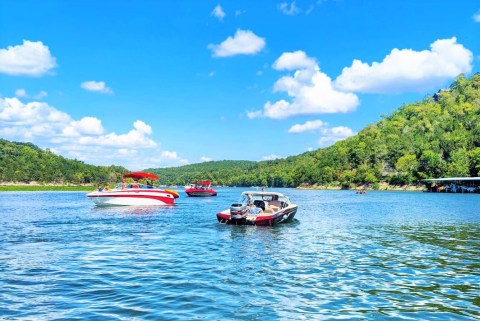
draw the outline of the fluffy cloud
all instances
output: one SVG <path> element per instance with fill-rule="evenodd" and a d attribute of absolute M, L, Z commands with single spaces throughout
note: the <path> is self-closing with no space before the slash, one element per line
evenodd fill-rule
<path fill-rule="evenodd" d="M 289 4 L 288 2 L 284 2 L 278 5 L 278 9 L 283 13 L 287 15 L 296 15 L 300 13 L 301 11 L 301 9 L 296 6 L 296 2 L 294 1 L 293 1 Z"/>
<path fill-rule="evenodd" d="M 317 130 L 328 125 L 328 124 L 320 120 L 317 120 L 313 121 L 307 121 L 306 123 L 302 124 L 297 124 L 291 127 L 288 131 L 288 133 L 299 133 L 308 132 L 306 131 L 312 132 Z"/>
<path fill-rule="evenodd" d="M 480 11 L 479 11 L 473 15 L 473 18 L 475 22 L 480 23 Z"/>
<path fill-rule="evenodd" d="M 48 93 L 44 91 L 42 91 L 33 97 L 36 99 L 42 99 L 48 96 Z"/>
<path fill-rule="evenodd" d="M 219 5 L 217 5 L 213 10 L 211 14 L 215 17 L 220 21 L 222 21 L 226 15 L 221 6 Z"/>
<path fill-rule="evenodd" d="M 152 148 L 158 146 L 155 142 L 147 136 L 152 134 L 151 127 L 142 121 L 138 120 L 134 122 L 134 128 L 127 133 L 123 134 L 110 133 L 105 135 L 99 136 L 84 136 L 78 139 L 78 143 L 85 145 L 95 145 L 116 147 L 123 148 Z"/>
<path fill-rule="evenodd" d="M 15 92 L 15 96 L 19 98 L 22 98 L 27 96 L 27 94 L 25 89 L 17 89 Z"/>
<path fill-rule="evenodd" d="M 266 161 L 278 159 L 283 158 L 275 154 L 271 154 L 271 155 L 264 156 L 260 159 L 263 161 Z"/>
<path fill-rule="evenodd" d="M 176 151 L 168 151 L 166 150 L 161 153 L 160 157 L 160 161 L 163 167 L 164 166 L 174 166 L 185 165 L 189 163 L 189 161 L 178 156 Z"/>
<path fill-rule="evenodd" d="M 0 49 L 0 73 L 17 76 L 42 76 L 51 70 L 56 67 L 56 58 L 51 55 L 48 46 L 45 46 L 41 41 L 35 42 L 24 40 L 22 45 L 10 46 L 6 49 Z"/>
<path fill-rule="evenodd" d="M 201 162 L 208 162 L 213 160 L 212 158 L 204 156 L 203 155 L 200 159 Z"/>
<path fill-rule="evenodd" d="M 99 135 L 103 134 L 104 130 L 100 120 L 94 117 L 85 117 L 78 121 L 70 121 L 68 125 L 62 130 L 62 135 L 70 137 L 77 137 L 83 134 L 88 135 Z"/>
<path fill-rule="evenodd" d="M 125 166 L 130 169 L 137 170 L 153 167 L 185 165 L 189 161 L 180 157 L 175 152 L 160 151 L 156 142 L 150 138 L 152 131 L 151 126 L 140 120 L 135 121 L 131 130 L 126 133 L 119 134 L 112 132 L 106 133 L 101 121 L 94 117 L 84 117 L 79 120 L 75 120 L 69 115 L 44 102 L 34 102 L 24 103 L 17 98 L 0 98 L 0 137 L 7 139 L 21 141 L 27 141 L 37 144 L 43 148 L 49 148 L 57 153 L 69 158 L 75 158 L 92 164 L 103 165 L 117 164 Z"/>
<path fill-rule="evenodd" d="M 213 53 L 213 57 L 226 57 L 238 55 L 253 55 L 259 52 L 264 48 L 266 43 L 264 38 L 259 37 L 251 31 L 247 30 L 242 30 L 238 29 L 233 37 L 229 37 L 218 45 L 212 44 L 208 45 L 208 47 Z"/>
<path fill-rule="evenodd" d="M 101 93 L 112 94 L 113 92 L 112 88 L 107 87 L 105 82 L 101 81 L 97 82 L 98 81 L 86 81 L 81 83 L 80 87 L 88 91 L 96 92 Z"/>
<path fill-rule="evenodd" d="M 288 132 L 291 133 L 298 133 L 309 132 L 320 133 L 320 138 L 318 142 L 319 145 L 324 147 L 331 144 L 335 142 L 346 138 L 357 134 L 351 129 L 345 126 L 329 127 L 329 124 L 320 120 L 315 120 L 313 121 L 308 121 L 303 124 L 297 124 L 291 127 Z"/>
<path fill-rule="evenodd" d="M 29 98 L 30 95 L 28 95 L 25 89 L 17 89 L 15 92 L 15 96 L 19 98 Z M 35 99 L 42 99 L 48 96 L 48 93 L 44 91 L 42 91 L 32 97 Z"/>
<path fill-rule="evenodd" d="M 319 145 L 324 147 L 332 144 L 340 140 L 341 140 L 357 134 L 351 129 L 347 127 L 343 126 L 339 126 L 337 127 L 329 128 L 325 128 L 321 129 L 321 136 L 318 142 Z"/>
<path fill-rule="evenodd" d="M 273 102 L 268 101 L 264 106 L 264 110 L 247 112 L 247 117 L 251 118 L 264 117 L 275 119 L 282 119 L 297 115 L 302 115 L 329 113 L 347 113 L 353 111 L 359 103 L 359 99 L 355 94 L 339 91 L 334 88 L 331 80 L 325 73 L 321 72 L 314 60 L 301 51 L 282 54 L 272 66 L 278 70 L 292 70 L 297 69 L 293 76 L 284 76 L 277 80 L 274 86 L 274 92 L 285 92 L 290 97 L 290 101 L 283 99 Z"/>
<path fill-rule="evenodd" d="M 273 68 L 277 70 L 286 70 L 307 69 L 314 69 L 317 65 L 315 59 L 308 57 L 304 51 L 299 51 L 283 53 L 273 64 Z"/>
<path fill-rule="evenodd" d="M 62 129 L 71 119 L 69 115 L 54 108 L 43 102 L 32 102 L 24 104 L 17 98 L 0 98 L 0 123 L 5 131 L 8 127 L 23 127 L 20 129 L 27 133 L 36 126 L 48 126 L 54 129 Z"/>
<path fill-rule="evenodd" d="M 437 40 L 431 44 L 431 50 L 416 51 L 409 49 L 394 49 L 379 63 L 374 61 L 371 65 L 355 59 L 350 67 L 345 67 L 342 73 L 334 82 L 335 88 L 345 91 L 371 93 L 383 93 L 417 91 L 422 91 L 440 86 L 446 81 L 455 77 L 461 73 L 469 73 L 472 68 L 471 64 L 473 59 L 473 53 L 456 42 L 458 40 L 454 37 L 450 39 Z"/>

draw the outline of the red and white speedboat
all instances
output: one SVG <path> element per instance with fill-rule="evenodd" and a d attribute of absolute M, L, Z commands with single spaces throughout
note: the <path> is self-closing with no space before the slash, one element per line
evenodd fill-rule
<path fill-rule="evenodd" d="M 95 191 L 87 194 L 86 196 L 99 206 L 136 206 L 169 205 L 173 205 L 175 200 L 179 195 L 176 191 L 165 189 L 160 189 L 148 184 L 138 184 L 137 181 L 141 179 L 153 179 L 158 180 L 158 176 L 154 174 L 142 172 L 134 172 L 123 175 L 124 178 L 133 178 L 136 182 L 132 184 L 120 183 L 110 190 Z"/>
<path fill-rule="evenodd" d="M 186 187 L 185 192 L 188 196 L 193 197 L 202 197 L 213 196 L 217 196 L 217 192 L 213 189 L 211 187 L 211 182 L 209 181 L 199 181 L 191 184 L 189 185 L 191 186 Z"/>
<path fill-rule="evenodd" d="M 298 206 L 291 203 L 288 197 L 280 193 L 276 192 L 247 191 L 242 193 L 242 199 L 237 203 L 232 204 L 230 208 L 217 214 L 217 218 L 220 223 L 238 225 L 273 226 L 282 223 L 286 223 L 292 221 L 297 211 Z"/>

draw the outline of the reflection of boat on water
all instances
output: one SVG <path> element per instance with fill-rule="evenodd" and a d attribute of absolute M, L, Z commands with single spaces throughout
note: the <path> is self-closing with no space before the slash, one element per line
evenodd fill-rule
<path fill-rule="evenodd" d="M 136 182 L 141 179 L 151 179 L 158 180 L 158 176 L 154 174 L 142 172 L 134 172 L 123 175 L 124 178 L 132 178 L 136 181 L 132 184 L 121 183 L 116 185 L 113 189 L 109 190 L 95 191 L 87 194 L 86 196 L 99 206 L 140 206 L 163 205 L 173 205 L 176 198 L 180 195 L 175 191 L 167 189 L 160 189 L 148 184 L 140 184 Z"/>
<path fill-rule="evenodd" d="M 194 182 L 189 186 L 185 188 L 185 191 L 189 197 L 200 197 L 217 196 L 217 192 L 211 188 L 211 182 L 209 181 L 197 181 L 199 182 Z"/>
<path fill-rule="evenodd" d="M 280 193 L 276 192 L 247 191 L 242 193 L 242 199 L 237 203 L 232 204 L 230 208 L 217 214 L 217 218 L 220 223 L 238 225 L 247 225 L 272 226 L 281 223 L 286 223 L 292 221 L 297 211 L 298 206 L 291 203 L 288 197 Z"/>

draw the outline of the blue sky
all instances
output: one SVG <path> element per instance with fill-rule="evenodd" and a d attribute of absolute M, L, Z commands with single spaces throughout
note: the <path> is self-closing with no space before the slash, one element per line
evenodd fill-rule
<path fill-rule="evenodd" d="M 121 165 L 133 170 L 155 167 L 177 166 L 211 160 L 263 160 L 286 157 L 328 146 L 355 133 L 406 103 L 414 102 L 447 86 L 460 72 L 469 76 L 480 70 L 480 1 L 413 1 L 304 0 L 290 1 L 70 1 L 1 0 L 0 5 L 0 137 L 9 140 L 31 142 L 65 157 L 78 159 L 94 165 Z"/>

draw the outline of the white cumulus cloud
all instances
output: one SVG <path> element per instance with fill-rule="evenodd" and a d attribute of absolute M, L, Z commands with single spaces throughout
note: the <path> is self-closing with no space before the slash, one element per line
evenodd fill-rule
<path fill-rule="evenodd" d="M 246 116 L 250 118 L 265 117 L 275 119 L 282 119 L 297 115 L 305 115 L 331 113 L 346 113 L 354 111 L 360 102 L 356 94 L 339 91 L 334 88 L 330 77 L 323 73 L 313 59 L 308 57 L 301 51 L 291 53 L 285 53 L 273 64 L 274 68 L 281 70 L 290 70 L 297 69 L 293 75 L 284 76 L 277 80 L 274 86 L 274 92 L 284 92 L 289 96 L 289 100 L 281 99 L 273 103 L 269 101 L 265 104 L 263 110 L 257 111 L 248 111 Z"/>
<path fill-rule="evenodd" d="M 316 120 L 312 121 L 308 121 L 303 124 L 297 124 L 292 126 L 288 131 L 288 133 L 297 133 L 310 132 L 318 130 L 320 128 L 327 126 L 328 124 L 320 120 Z"/>
<path fill-rule="evenodd" d="M 297 6 L 295 1 L 290 2 L 292 3 L 284 2 L 283 2 L 278 5 L 278 9 L 283 13 L 287 15 L 296 15 L 300 13 L 301 13 L 302 10 Z"/>
<path fill-rule="evenodd" d="M 212 158 L 204 156 L 203 155 L 200 159 L 201 162 L 208 162 L 213 160 Z"/>
<path fill-rule="evenodd" d="M 278 159 L 283 158 L 275 154 L 269 154 L 271 155 L 263 156 L 261 159 L 262 161 L 266 161 Z"/>
<path fill-rule="evenodd" d="M 178 156 L 177 152 L 175 151 L 170 151 L 166 150 L 161 152 L 159 161 L 163 167 L 168 166 L 176 166 L 185 165 L 189 163 L 189 161 Z"/>
<path fill-rule="evenodd" d="M 34 42 L 26 40 L 23 40 L 23 45 L 10 46 L 5 49 L 0 49 L 0 73 L 17 76 L 43 76 L 51 70 L 56 67 L 56 58 L 51 55 L 49 48 L 40 41 Z"/>
<path fill-rule="evenodd" d="M 48 93 L 44 91 L 42 91 L 33 97 L 36 99 L 42 99 L 48 96 Z"/>
<path fill-rule="evenodd" d="M 15 96 L 18 98 L 27 98 L 42 99 L 48 96 L 48 93 L 44 91 L 40 91 L 38 94 L 34 95 L 31 98 L 30 96 L 25 89 L 17 89 L 15 92 Z"/>
<path fill-rule="evenodd" d="M 430 45 L 431 50 L 416 51 L 409 49 L 393 49 L 390 54 L 385 57 L 382 62 L 374 62 L 370 65 L 359 60 L 354 60 L 351 66 L 343 69 L 342 74 L 334 81 L 334 88 L 345 91 L 371 93 L 384 93 L 417 91 L 422 91 L 440 86 L 446 81 L 455 77 L 462 73 L 469 73 L 472 69 L 473 53 L 462 45 L 457 43 L 457 38 L 437 40 Z"/>
<path fill-rule="evenodd" d="M 32 129 L 29 127 L 40 126 L 48 126 L 58 128 L 63 128 L 71 119 L 70 115 L 58 110 L 44 102 L 32 102 L 25 104 L 17 98 L 0 98 L 0 123 L 3 130 L 5 130 L 10 127 L 22 127 L 21 129 L 27 133 Z"/>
<path fill-rule="evenodd" d="M 109 165 L 113 164 L 126 166 L 130 169 L 138 170 L 150 167 L 156 167 L 166 164 L 174 166 L 185 164 L 186 160 L 178 156 L 173 157 L 167 153 L 159 157 L 158 145 L 150 136 L 153 132 L 151 126 L 140 120 L 135 121 L 131 130 L 125 133 L 106 132 L 99 118 L 87 116 L 78 120 L 74 119 L 68 114 L 59 110 L 45 102 L 32 102 L 24 103 L 16 97 L 14 98 L 0 98 L 0 137 L 11 140 L 31 142 L 38 145 L 42 148 L 49 148 L 66 157 L 79 159 L 91 164 L 102 165 Z"/>
<path fill-rule="evenodd" d="M 15 96 L 19 98 L 27 97 L 27 93 L 25 89 L 17 89 L 15 92 Z"/>
<path fill-rule="evenodd" d="M 221 21 L 225 18 L 226 14 L 221 6 L 222 5 L 217 5 L 213 10 L 211 14 L 215 17 L 220 21 Z"/>
<path fill-rule="evenodd" d="M 94 117 L 85 117 L 78 121 L 71 121 L 68 126 L 65 127 L 62 132 L 66 136 L 79 136 L 83 134 L 90 135 L 99 135 L 103 134 L 104 130 L 100 120 Z"/>
<path fill-rule="evenodd" d="M 348 137 L 356 135 L 356 133 L 351 129 L 347 127 L 343 126 L 339 126 L 337 127 L 329 128 L 325 128 L 321 129 L 321 136 L 318 142 L 319 145 L 325 147 L 334 143 L 341 140 L 348 138 Z"/>
<path fill-rule="evenodd" d="M 337 141 L 356 135 L 354 131 L 348 127 L 344 126 L 330 127 L 329 124 L 320 120 L 316 120 L 312 121 L 308 121 L 303 124 L 297 124 L 291 127 L 288 132 L 297 134 L 307 132 L 320 133 L 320 137 L 318 143 L 319 145 L 324 147 L 334 143 Z"/>
<path fill-rule="evenodd" d="M 304 51 L 299 50 L 294 52 L 286 52 L 281 55 L 273 64 L 273 68 L 277 70 L 289 70 L 304 69 L 308 69 L 315 68 L 317 65 L 315 59 L 308 57 Z"/>
<path fill-rule="evenodd" d="M 473 16 L 473 20 L 478 23 L 480 23 L 480 10 L 478 11 Z"/>
<path fill-rule="evenodd" d="M 86 81 L 81 83 L 80 87 L 88 91 L 96 92 L 100 93 L 111 94 L 114 92 L 111 88 L 107 87 L 105 82 L 103 81 Z"/>
<path fill-rule="evenodd" d="M 113 132 L 105 135 L 97 136 L 84 136 L 78 139 L 78 144 L 89 145 L 93 145 L 108 146 L 122 148 L 152 148 L 158 146 L 153 140 L 148 137 L 152 132 L 151 127 L 142 121 L 138 120 L 134 122 L 134 128 L 125 134 L 117 134 Z"/>
<path fill-rule="evenodd" d="M 208 45 L 208 47 L 213 53 L 213 57 L 228 57 L 238 55 L 253 55 L 258 53 L 264 48 L 266 43 L 264 38 L 262 38 L 256 35 L 251 31 L 247 30 L 242 30 L 238 29 L 233 37 L 229 37 L 221 43 L 217 45 L 213 44 Z"/>

